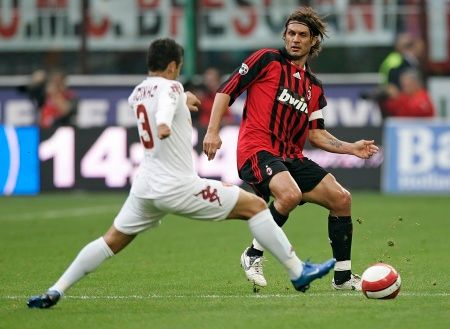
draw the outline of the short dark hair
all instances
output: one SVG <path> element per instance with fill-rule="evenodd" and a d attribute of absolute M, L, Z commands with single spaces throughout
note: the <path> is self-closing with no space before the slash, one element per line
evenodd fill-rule
<path fill-rule="evenodd" d="M 301 7 L 293 12 L 287 19 L 285 23 L 285 28 L 283 34 L 285 37 L 289 23 L 294 22 L 298 22 L 308 26 L 309 29 L 312 36 L 317 37 L 318 39 L 315 45 L 311 48 L 310 52 L 310 56 L 317 56 L 321 49 L 321 43 L 324 37 L 327 36 L 326 31 L 327 26 L 323 19 L 315 12 L 313 8 L 309 7 Z"/>
<path fill-rule="evenodd" d="M 152 42 L 149 47 L 148 51 L 147 60 L 147 66 L 149 70 L 153 72 L 160 71 L 164 71 L 167 67 L 170 62 L 175 61 L 178 66 L 181 63 L 184 53 L 183 47 L 177 43 L 173 39 L 167 38 L 162 39 L 158 39 Z"/>

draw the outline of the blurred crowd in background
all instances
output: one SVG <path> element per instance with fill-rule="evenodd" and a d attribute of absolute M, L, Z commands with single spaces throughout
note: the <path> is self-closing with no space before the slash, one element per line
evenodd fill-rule
<path fill-rule="evenodd" d="M 450 24 L 450 0 L 429 1 L 421 0 L 342 0 L 230 1 L 191 0 L 179 1 L 133 1 L 127 4 L 117 0 L 40 1 L 24 0 L 2 2 L 0 28 L 1 55 L 0 76 L 29 76 L 28 81 L 18 89 L 32 99 L 39 113 L 37 120 L 41 127 L 73 124 L 77 109 L 77 94 L 67 86 L 66 75 L 145 75 L 145 53 L 151 40 L 158 37 L 173 37 L 186 47 L 186 61 L 182 79 L 187 89 L 197 93 L 202 101 L 201 109 L 194 117 L 200 126 L 206 126 L 215 92 L 222 81 L 254 50 L 263 47 L 279 48 L 282 44 L 281 35 L 283 21 L 288 13 L 298 5 L 311 5 L 325 17 L 329 26 L 329 38 L 325 39 L 323 52 L 310 65 L 319 78 L 324 74 L 356 74 L 361 73 L 380 74 L 378 87 L 361 93 L 361 98 L 377 102 L 384 117 L 438 117 L 441 111 L 432 101 L 427 86 L 429 76 L 450 76 L 450 43 L 448 35 Z M 224 124 L 239 123 L 240 111 L 236 106 L 231 108 Z M 131 23 L 127 16 L 136 18 Z M 116 12 L 123 12 L 122 18 Z"/>
<path fill-rule="evenodd" d="M 363 94 L 362 97 L 375 100 L 379 105 L 384 117 L 435 117 L 437 113 L 426 87 L 424 64 L 425 49 L 423 40 L 405 32 L 397 35 L 394 48 L 381 63 L 379 70 L 381 82 L 378 87 Z"/>
<path fill-rule="evenodd" d="M 74 119 L 76 115 L 77 105 L 77 97 L 74 91 L 69 88 L 67 84 L 67 76 L 65 72 L 60 70 L 54 69 L 48 72 L 40 68 L 32 73 L 27 84 L 19 86 L 18 90 L 28 96 L 37 110 L 36 122 L 42 128 L 48 128 L 62 126 L 71 126 L 75 123 Z"/>
<path fill-rule="evenodd" d="M 375 88 L 368 90 L 360 94 L 361 98 L 375 101 L 379 106 L 383 117 L 437 117 L 437 112 L 426 86 L 427 73 L 424 67 L 425 48 L 423 39 L 406 32 L 397 35 L 395 43 L 392 49 L 379 65 L 380 84 Z M 38 112 L 38 125 L 43 128 L 61 126 L 74 125 L 77 106 L 77 94 L 67 86 L 67 74 L 59 68 L 48 71 L 39 68 L 30 75 L 28 84 L 17 87 L 32 100 Z M 196 126 L 207 129 L 212 106 L 216 92 L 226 76 L 218 67 L 207 67 L 203 73 L 185 82 L 185 89 L 195 93 L 201 101 L 198 113 L 192 114 Z M 223 125 L 239 124 L 242 109 L 235 105 L 225 115 Z"/>

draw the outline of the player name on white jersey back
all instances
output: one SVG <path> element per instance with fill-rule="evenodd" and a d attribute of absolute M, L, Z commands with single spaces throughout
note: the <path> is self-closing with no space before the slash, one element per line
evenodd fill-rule
<path fill-rule="evenodd" d="M 160 77 L 149 77 L 135 88 L 128 100 L 136 116 L 140 139 L 144 149 L 144 157 L 132 185 L 131 192 L 139 197 L 154 198 L 170 194 L 171 191 L 179 190 L 184 183 L 197 176 L 193 166 L 192 149 L 192 125 L 190 112 L 186 104 L 186 97 L 182 85 L 178 81 L 170 80 Z M 166 124 L 171 130 L 170 136 L 162 140 L 157 137 L 157 127 L 161 124 Z"/>

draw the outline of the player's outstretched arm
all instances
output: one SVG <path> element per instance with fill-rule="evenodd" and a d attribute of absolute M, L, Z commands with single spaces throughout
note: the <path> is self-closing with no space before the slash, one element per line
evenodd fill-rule
<path fill-rule="evenodd" d="M 375 144 L 374 140 L 359 140 L 359 141 L 352 143 L 354 147 L 353 149 L 353 153 L 352 154 L 359 157 L 363 159 L 367 159 L 374 155 L 374 154 L 378 153 L 379 148 Z"/>
<path fill-rule="evenodd" d="M 203 151 L 207 156 L 209 160 L 213 160 L 218 149 L 220 149 L 222 142 L 219 133 L 222 118 L 227 110 L 230 99 L 230 95 L 222 93 L 217 93 L 215 97 L 214 102 L 212 108 L 210 119 L 207 131 L 203 141 Z"/>
<path fill-rule="evenodd" d="M 309 140 L 312 146 L 319 148 L 332 153 L 349 154 L 354 155 L 358 157 L 363 159 L 367 159 L 378 152 L 379 148 L 375 144 L 374 140 L 361 140 L 351 143 L 339 140 L 326 130 L 324 129 L 311 129 L 309 132 Z"/>

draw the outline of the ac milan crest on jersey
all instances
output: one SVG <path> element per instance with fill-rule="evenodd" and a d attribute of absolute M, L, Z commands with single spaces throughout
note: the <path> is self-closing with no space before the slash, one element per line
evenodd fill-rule
<path fill-rule="evenodd" d="M 211 203 L 217 201 L 221 207 L 222 205 L 220 201 L 220 198 L 217 193 L 217 189 L 212 189 L 212 187 L 208 185 L 208 186 L 199 192 L 199 193 L 193 195 L 197 196 L 201 195 L 201 197 L 205 200 L 209 200 Z"/>

